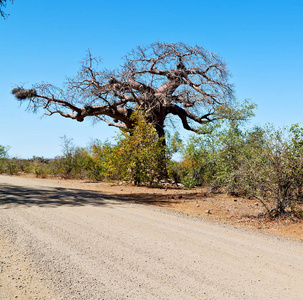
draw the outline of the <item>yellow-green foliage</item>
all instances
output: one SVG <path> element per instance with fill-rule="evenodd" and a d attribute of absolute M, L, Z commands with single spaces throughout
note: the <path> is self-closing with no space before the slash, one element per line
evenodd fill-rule
<path fill-rule="evenodd" d="M 140 111 L 135 111 L 132 116 L 134 127 L 129 131 L 121 131 L 116 138 L 117 143 L 114 145 L 108 142 L 103 143 L 97 140 L 90 148 L 89 154 L 91 158 L 93 167 L 92 173 L 92 177 L 97 180 L 101 180 L 106 179 L 131 181 L 136 184 L 145 183 L 152 185 L 157 184 L 162 175 L 166 170 L 166 164 L 167 160 L 165 154 L 165 147 L 162 142 L 161 138 L 159 138 L 154 126 L 148 122 L 144 113 Z"/>
<path fill-rule="evenodd" d="M 148 122 L 146 117 L 143 112 L 139 111 L 133 112 L 132 119 L 134 126 L 130 132 L 122 132 L 117 138 L 117 146 L 113 150 L 110 165 L 112 172 L 119 172 L 120 179 L 130 180 L 137 184 L 144 183 L 155 184 L 161 179 L 161 175 L 165 172 L 166 168 L 165 146 L 163 145 L 163 141 L 159 137 L 154 126 Z"/>
<path fill-rule="evenodd" d="M 111 162 L 114 150 L 114 146 L 108 142 L 103 143 L 98 140 L 91 145 L 89 155 L 92 163 L 91 176 L 92 177 L 97 180 L 102 180 L 106 178 L 109 179 L 116 179 L 111 169 Z"/>

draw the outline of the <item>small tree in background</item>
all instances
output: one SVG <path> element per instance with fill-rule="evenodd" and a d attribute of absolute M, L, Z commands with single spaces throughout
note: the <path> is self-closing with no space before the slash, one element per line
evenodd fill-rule
<path fill-rule="evenodd" d="M 9 157 L 8 154 L 9 147 L 1 146 L 0 144 L 0 173 L 5 173 L 11 175 L 17 174 L 19 170 L 18 165 L 18 159 L 14 157 L 12 158 Z"/>
<path fill-rule="evenodd" d="M 8 151 L 8 147 L 3 147 L 5 146 L 0 145 L 0 159 L 6 158 L 7 156 Z"/>
<path fill-rule="evenodd" d="M 0 145 L 0 173 L 4 173 L 6 168 L 4 167 L 6 167 L 6 163 L 8 158 L 8 147 L 7 147 Z"/>
<path fill-rule="evenodd" d="M 53 172 L 60 175 L 65 178 L 82 178 L 86 176 L 86 174 L 90 168 L 90 159 L 87 154 L 86 148 L 77 147 L 74 145 L 73 140 L 64 136 L 61 137 L 62 143 L 62 149 L 63 155 L 56 157 L 53 161 L 51 165 L 52 171 Z"/>

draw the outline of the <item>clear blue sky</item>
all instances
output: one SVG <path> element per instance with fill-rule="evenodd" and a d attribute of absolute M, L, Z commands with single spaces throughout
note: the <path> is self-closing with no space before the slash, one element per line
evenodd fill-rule
<path fill-rule="evenodd" d="M 65 80 L 66 76 L 73 76 L 79 68 L 79 61 L 84 58 L 88 48 L 95 55 L 103 58 L 105 67 L 112 68 L 120 66 L 122 56 L 138 45 L 146 45 L 155 41 L 172 42 L 184 42 L 189 44 L 202 46 L 208 50 L 220 54 L 227 63 L 232 75 L 231 82 L 235 84 L 237 100 L 250 99 L 259 106 L 252 123 L 260 125 L 270 122 L 279 127 L 303 121 L 303 1 L 283 0 L 256 0 L 252 1 L 224 0 L 194 0 L 112 1 L 88 0 L 84 1 L 72 0 L 15 0 L 13 5 L 9 3 L 5 11 L 11 15 L 6 20 L 0 19 L 0 145 L 10 145 L 9 155 L 27 158 L 35 156 L 53 157 L 61 152 L 59 137 L 64 135 L 74 139 L 74 143 L 79 146 L 86 146 L 94 139 L 104 140 L 115 135 L 115 130 L 102 123 L 92 126 L 88 120 L 81 123 L 58 116 L 40 118 L 41 114 L 35 115 L 25 111 L 26 105 L 20 106 L 10 93 L 14 86 L 24 82 L 26 87 L 43 81 L 59 85 Z"/>

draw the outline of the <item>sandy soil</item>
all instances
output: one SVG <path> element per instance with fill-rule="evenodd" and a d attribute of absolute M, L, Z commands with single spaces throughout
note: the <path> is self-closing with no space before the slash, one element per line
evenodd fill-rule
<path fill-rule="evenodd" d="M 0 176 L 0 299 L 209 299 L 302 299 L 303 289 L 303 250 L 300 233 L 294 235 L 294 230 L 302 230 L 301 223 L 293 221 L 289 224 L 282 220 L 275 224 L 250 221 L 243 214 L 258 213 L 261 209 L 255 201 L 210 195 L 204 190 L 189 191 L 169 189 L 165 190 L 140 188 L 87 181 L 62 181 Z M 279 238 L 267 231 L 290 236 L 297 239 Z M 243 230 L 243 226 L 251 228 Z"/>

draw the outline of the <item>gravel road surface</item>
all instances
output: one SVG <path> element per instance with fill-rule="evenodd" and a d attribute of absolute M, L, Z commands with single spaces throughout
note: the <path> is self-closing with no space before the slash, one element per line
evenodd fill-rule
<path fill-rule="evenodd" d="M 4 176 L 0 176 L 0 299 L 175 299 L 303 299 L 303 244 L 295 241 L 260 234 L 226 225 L 220 225 L 174 213 L 164 209 L 124 202 L 113 196 L 85 190 L 66 188 L 53 181 Z"/>

